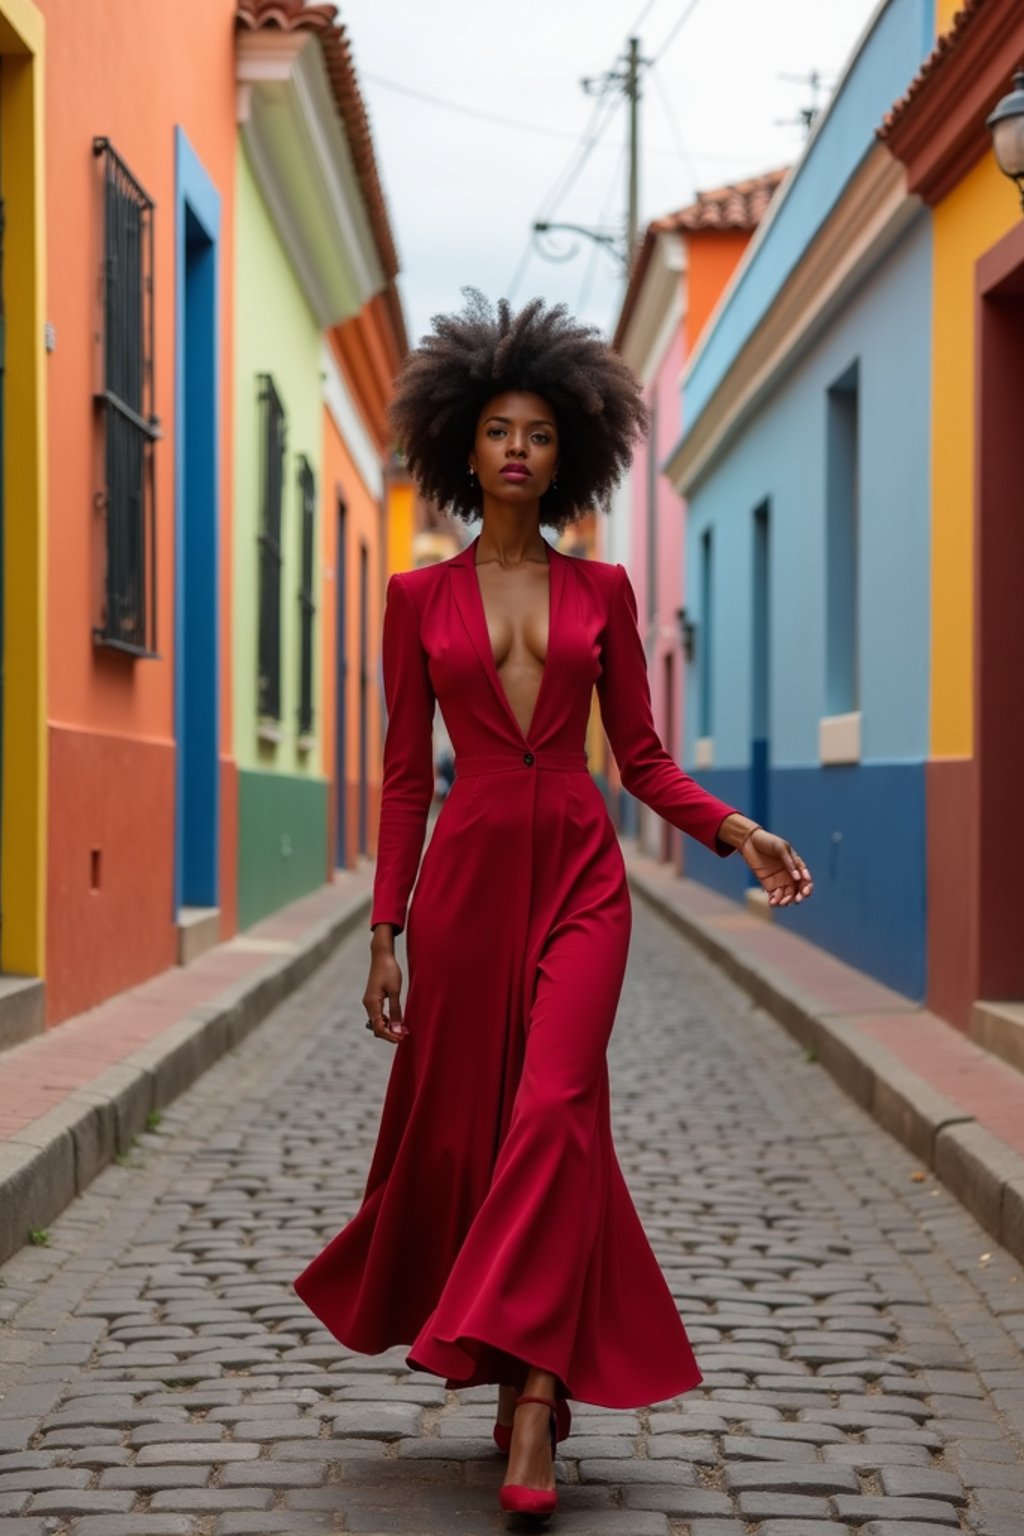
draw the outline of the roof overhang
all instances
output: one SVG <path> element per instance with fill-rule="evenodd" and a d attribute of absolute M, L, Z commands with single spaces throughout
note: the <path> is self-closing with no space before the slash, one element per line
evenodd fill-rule
<path fill-rule="evenodd" d="M 875 144 L 815 239 L 811 242 L 761 322 L 737 355 L 707 404 L 662 466 L 662 471 L 683 495 L 689 495 L 783 376 L 799 361 L 873 268 L 886 256 L 922 210 L 921 199 L 907 193 L 904 169 L 881 144 Z"/>
<path fill-rule="evenodd" d="M 268 28 L 236 35 L 237 120 L 256 180 L 320 325 L 325 329 L 359 312 L 363 305 L 385 286 L 387 280 L 366 213 L 358 176 L 338 113 L 318 38 L 309 32 Z"/>
<path fill-rule="evenodd" d="M 933 206 L 939 203 L 992 147 L 985 119 L 1000 96 L 1009 88 L 1010 77 L 1024 59 L 1024 13 L 1018 0 L 968 0 L 901 100 L 891 109 L 878 135 L 907 167 L 908 188 Z"/>

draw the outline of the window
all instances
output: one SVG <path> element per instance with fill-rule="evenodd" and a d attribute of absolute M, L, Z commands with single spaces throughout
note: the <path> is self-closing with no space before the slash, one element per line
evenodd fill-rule
<path fill-rule="evenodd" d="M 848 714 L 859 710 L 858 557 L 859 535 L 859 385 L 858 366 L 855 362 L 827 393 L 826 560 L 827 633 L 826 638 L 826 713 L 830 716 Z"/>
<path fill-rule="evenodd" d="M 261 519 L 259 537 L 258 684 L 258 713 L 264 720 L 281 720 L 281 622 L 282 512 L 286 426 L 285 412 L 271 375 L 259 375 L 261 423 Z"/>
<path fill-rule="evenodd" d="M 698 733 L 701 738 L 711 738 L 713 733 L 712 690 L 713 680 L 712 663 L 713 605 L 713 555 L 712 530 L 707 528 L 701 536 L 700 545 L 700 608 L 701 630 L 699 649 L 700 688 L 699 693 L 699 722 Z"/>
<path fill-rule="evenodd" d="M 315 477 L 311 466 L 305 457 L 299 457 L 299 484 L 301 515 L 301 580 L 299 596 L 300 612 L 300 664 L 298 726 L 300 735 L 309 736 L 313 729 L 313 632 L 316 609 L 314 598 L 314 551 L 316 503 L 315 496 Z"/>
<path fill-rule="evenodd" d="M 103 427 L 104 484 L 96 502 L 105 514 L 106 565 L 101 619 L 93 631 L 96 642 L 140 656 L 156 655 L 156 570 L 154 446 L 161 434 L 154 401 L 153 339 L 154 205 L 105 137 L 93 140 L 94 155 L 103 162 L 102 386 L 96 396 Z"/>

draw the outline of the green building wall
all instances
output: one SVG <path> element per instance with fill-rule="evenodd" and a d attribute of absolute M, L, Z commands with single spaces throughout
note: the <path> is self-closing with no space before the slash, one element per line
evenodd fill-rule
<path fill-rule="evenodd" d="M 322 567 L 322 394 L 320 372 L 321 332 L 256 182 L 244 148 L 239 141 L 236 195 L 235 440 L 234 629 L 234 746 L 239 769 L 238 834 L 239 926 L 245 927 L 323 883 L 328 865 L 328 786 L 322 772 L 323 688 L 319 611 L 313 624 L 313 730 L 311 743 L 301 746 L 298 725 L 300 646 L 300 503 L 298 473 L 300 457 L 306 457 L 316 477 L 317 517 L 314 562 L 316 596 Z M 261 496 L 260 374 L 270 374 L 285 411 L 287 427 L 282 518 L 280 741 L 262 739 L 258 711 L 258 617 Z"/>

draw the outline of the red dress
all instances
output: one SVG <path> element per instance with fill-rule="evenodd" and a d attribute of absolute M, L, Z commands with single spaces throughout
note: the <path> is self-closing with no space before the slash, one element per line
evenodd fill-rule
<path fill-rule="evenodd" d="M 363 1202 L 356 1215 L 295 1280 L 296 1292 L 342 1343 L 365 1354 L 408 1344 L 410 1366 L 444 1376 L 452 1387 L 495 1381 L 522 1386 L 522 1360 L 555 1374 L 568 1397 L 610 1407 L 635 1407 L 678 1395 L 703 1380 L 684 1328 L 627 1190 L 612 1142 L 606 1049 L 622 985 L 631 930 L 631 906 L 623 856 L 600 790 L 587 769 L 583 745 L 595 683 L 605 728 L 627 789 L 677 827 L 724 855 L 716 830 L 733 808 L 701 789 L 667 754 L 653 726 L 646 664 L 631 583 L 623 566 L 575 559 L 550 547 L 549 646 L 530 730 L 524 737 L 504 692 L 491 650 L 472 542 L 451 560 L 390 577 L 383 628 L 383 672 L 388 712 L 381 813 L 371 921 L 406 926 L 408 981 L 403 1013 L 410 1033 L 396 1048 Z M 440 704 L 456 753 L 456 776 L 419 867 L 434 781 L 431 734 L 435 700 Z"/>

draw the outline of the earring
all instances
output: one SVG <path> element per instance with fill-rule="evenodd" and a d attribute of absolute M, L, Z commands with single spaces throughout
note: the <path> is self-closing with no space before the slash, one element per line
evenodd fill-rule
<path fill-rule="evenodd" d="M 557 487 L 557 469 L 552 477 L 549 488 L 553 490 Z"/>
<path fill-rule="evenodd" d="M 467 471 L 468 477 L 472 482 L 475 472 L 472 466 L 470 466 Z"/>

